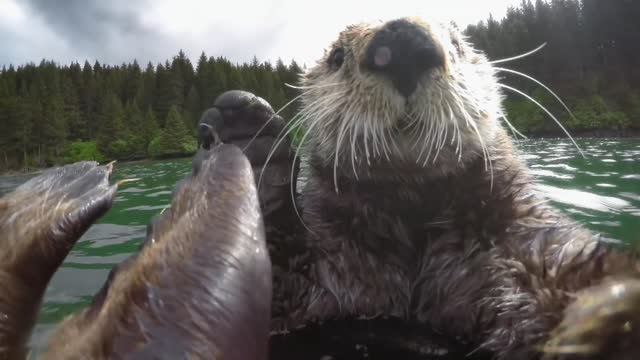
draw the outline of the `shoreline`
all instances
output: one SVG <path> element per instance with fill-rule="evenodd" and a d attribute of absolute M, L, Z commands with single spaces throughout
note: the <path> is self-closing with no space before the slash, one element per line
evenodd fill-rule
<path fill-rule="evenodd" d="M 62 163 L 52 166 L 43 167 L 35 168 L 29 168 L 21 170 L 17 170 L 13 169 L 9 170 L 0 170 L 0 177 L 11 177 L 16 176 L 35 175 L 52 168 L 61 167 L 70 163 Z M 106 164 L 112 161 L 115 161 L 116 164 L 132 164 L 144 162 L 155 161 L 175 160 L 182 159 L 191 159 L 194 155 L 189 155 L 187 156 L 183 155 L 181 156 L 170 157 L 154 158 L 143 158 L 131 160 L 115 160 L 98 162 L 100 164 Z M 84 160 L 87 161 L 93 161 L 91 160 Z"/>
<path fill-rule="evenodd" d="M 570 131 L 571 136 L 575 139 L 581 139 L 585 138 L 590 139 L 602 139 L 606 138 L 613 139 L 640 139 L 640 128 L 626 129 L 621 130 L 611 129 L 599 129 L 576 131 Z M 556 131 L 552 132 L 545 132 L 525 134 L 529 139 L 565 138 L 568 136 L 563 132 L 559 132 Z"/>
<path fill-rule="evenodd" d="M 640 129 L 626 129 L 622 130 L 604 129 L 592 130 L 570 133 L 574 139 L 636 139 L 640 140 Z M 0 170 L 0 177 L 22 176 L 27 175 L 34 175 L 42 172 L 48 169 L 66 165 L 67 164 L 57 164 L 59 165 L 39 168 L 30 168 L 22 170 Z M 149 161 L 159 161 L 191 158 L 194 155 L 183 156 L 174 156 L 158 158 L 144 158 L 128 160 L 114 160 L 120 164 L 130 164 Z M 554 132 L 552 133 L 541 133 L 525 134 L 528 139 L 567 139 L 566 134 L 561 132 Z M 107 161 L 103 163 L 109 163 Z"/>

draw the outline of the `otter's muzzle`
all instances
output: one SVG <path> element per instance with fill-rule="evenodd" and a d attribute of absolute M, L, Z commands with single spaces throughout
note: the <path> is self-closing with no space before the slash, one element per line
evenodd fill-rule
<path fill-rule="evenodd" d="M 406 97 L 410 96 L 415 90 L 422 74 L 434 68 L 444 65 L 444 55 L 441 49 L 425 30 L 405 19 L 390 21 L 375 34 L 366 52 L 363 66 L 370 71 L 382 74 L 388 77 L 400 93 Z"/>

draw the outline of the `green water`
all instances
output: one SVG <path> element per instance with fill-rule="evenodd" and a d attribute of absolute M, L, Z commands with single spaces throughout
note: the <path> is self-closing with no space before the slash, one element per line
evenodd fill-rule
<path fill-rule="evenodd" d="M 113 207 L 102 219 L 89 230 L 77 244 L 50 283 L 32 341 L 35 346 L 41 345 L 48 332 L 65 316 L 88 304 L 93 294 L 101 287 L 111 267 L 123 260 L 137 248 L 145 234 L 146 225 L 151 218 L 169 204 L 171 191 L 175 183 L 190 172 L 190 159 L 122 164 L 117 166 L 114 180 L 125 178 L 142 178 L 137 182 L 123 186 L 119 191 Z M 640 241 L 640 140 L 598 140 L 584 139 L 578 142 L 587 155 L 586 159 L 581 157 L 568 140 L 527 140 L 519 143 L 531 168 L 538 176 L 543 189 L 555 204 L 592 229 L 627 242 Z M 0 193 L 7 192 L 28 177 L 0 177 Z"/>

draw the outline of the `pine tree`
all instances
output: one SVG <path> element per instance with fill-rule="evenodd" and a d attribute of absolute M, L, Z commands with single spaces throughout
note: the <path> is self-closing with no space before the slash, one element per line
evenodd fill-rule
<path fill-rule="evenodd" d="M 235 64 L 223 56 L 211 57 L 201 53 L 195 70 L 184 52 L 180 51 L 175 57 L 156 66 L 150 63 L 142 70 L 135 60 L 119 65 L 102 64 L 98 61 L 62 65 L 46 60 L 19 65 L 5 65 L 0 68 L 0 170 L 40 166 L 78 157 L 60 155 L 63 148 L 80 149 L 95 158 L 96 146 L 110 158 L 133 158 L 141 156 L 155 144 L 161 156 L 168 156 L 164 149 L 176 152 L 177 147 L 168 136 L 160 136 L 176 129 L 191 136 L 201 112 L 209 107 L 222 92 L 233 89 L 249 90 L 266 99 L 276 111 L 301 92 L 283 84 L 298 84 L 302 69 L 294 60 L 287 64 L 280 58 L 273 64 L 253 58 L 249 63 Z M 560 119 L 570 130 L 640 128 L 640 41 L 640 23 L 635 18 L 640 9 L 640 2 L 624 0 L 601 1 L 597 0 L 521 0 L 520 4 L 509 9 L 503 19 L 492 18 L 467 27 L 465 32 L 475 47 L 485 52 L 491 60 L 521 54 L 547 42 L 547 47 L 538 53 L 509 63 L 508 67 L 532 76 L 550 87 L 567 102 L 574 112 L 584 117 L 574 121 L 552 97 L 545 95 L 538 85 L 524 78 L 501 73 L 501 82 L 531 94 Z M 555 132 L 558 127 L 526 99 L 507 93 L 506 106 L 510 117 L 523 132 Z M 165 123 L 172 107 L 176 108 L 183 130 Z M 298 100 L 280 112 L 285 119 L 291 119 L 299 107 Z M 182 143 L 189 144 L 193 137 L 183 139 Z"/>
<path fill-rule="evenodd" d="M 136 158 L 142 158 L 146 156 L 146 150 L 147 146 L 144 134 L 145 126 L 144 121 L 144 117 L 137 104 L 135 99 L 128 103 L 125 109 L 125 113 L 124 134 L 126 142 L 126 148 L 127 158 L 131 159 Z"/>
<path fill-rule="evenodd" d="M 124 120 L 125 114 L 121 103 L 118 97 L 113 93 L 108 93 L 103 99 L 100 108 L 100 115 L 99 113 L 100 124 L 97 137 L 97 145 L 99 151 L 109 158 L 115 159 L 122 158 L 126 155 L 123 150 L 124 146 L 123 141 L 125 141 L 126 136 L 124 128 Z"/>
<path fill-rule="evenodd" d="M 79 140 L 84 140 L 88 139 L 86 119 L 82 117 L 77 89 L 69 78 L 63 76 L 62 83 L 62 93 L 64 105 L 64 116 L 69 132 L 69 137 L 72 141 Z"/>
<path fill-rule="evenodd" d="M 145 151 L 148 151 L 149 145 L 154 138 L 160 134 L 160 128 L 156 119 L 153 110 L 149 107 L 144 117 L 143 122 L 143 138 Z"/>
<path fill-rule="evenodd" d="M 141 88 L 143 87 L 143 83 L 142 72 L 140 67 L 136 60 L 134 60 L 133 63 L 125 67 L 126 71 L 126 75 L 125 80 L 123 83 L 123 100 L 126 102 L 134 100 L 140 101 L 141 93 Z"/>
<path fill-rule="evenodd" d="M 141 108 L 145 109 L 154 105 L 154 94 L 156 87 L 156 75 L 155 70 L 153 64 L 149 62 L 142 76 L 142 85 L 138 93 L 137 99 L 138 104 Z"/>
<path fill-rule="evenodd" d="M 198 91 L 195 85 L 193 85 L 190 90 L 185 101 L 185 107 L 183 112 L 183 116 L 185 123 L 186 128 L 191 132 L 194 132 L 196 127 L 199 116 L 202 111 L 201 106 L 200 108 L 201 100 Z"/>
<path fill-rule="evenodd" d="M 196 143 L 195 139 L 189 132 L 186 127 L 176 106 L 171 106 L 165 122 L 166 126 L 151 142 L 149 146 L 149 153 L 155 157 L 162 157 L 192 154 L 196 149 Z"/>

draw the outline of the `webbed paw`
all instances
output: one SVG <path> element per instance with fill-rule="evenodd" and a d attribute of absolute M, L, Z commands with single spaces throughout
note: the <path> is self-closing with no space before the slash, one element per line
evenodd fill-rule
<path fill-rule="evenodd" d="M 193 172 L 194 176 L 198 173 L 203 160 L 208 158 L 215 144 L 223 143 L 237 145 L 249 160 L 254 173 L 270 256 L 274 266 L 288 268 L 291 256 L 300 250 L 302 236 L 300 222 L 296 213 L 296 184 L 299 168 L 299 160 L 295 155 L 292 144 L 287 135 L 287 126 L 284 119 L 275 112 L 267 101 L 247 91 L 231 90 L 219 95 L 214 102 L 213 106 L 202 114 L 198 127 L 198 137 L 199 149 L 193 160 Z"/>
<path fill-rule="evenodd" d="M 197 172 L 203 158 L 206 158 L 211 146 L 218 143 L 234 144 L 241 148 L 249 160 L 255 173 L 263 215 L 267 218 L 273 213 L 283 213 L 288 214 L 291 206 L 291 193 L 295 193 L 295 182 L 299 165 L 291 148 L 291 143 L 286 135 L 286 125 L 284 119 L 277 115 L 267 101 L 249 92 L 237 90 L 232 90 L 222 94 L 214 101 L 214 106 L 203 113 L 198 126 L 198 141 L 200 145 L 199 151 L 194 158 L 194 172 Z"/>
<path fill-rule="evenodd" d="M 112 163 L 102 167 L 94 162 L 80 162 L 49 170 L 31 179 L 0 199 L 0 290 L 0 354 L 0 359 L 23 358 L 27 350 L 26 343 L 30 332 L 36 320 L 37 312 L 49 280 L 81 236 L 89 227 L 111 207 L 118 186 L 110 184 L 109 179 L 113 169 Z"/>
<path fill-rule="evenodd" d="M 552 333 L 550 338 L 543 348 L 545 359 L 566 358 L 594 358 L 633 359 L 640 358 L 640 280 L 628 279 L 624 280 L 608 281 L 595 287 L 589 288 L 577 294 L 576 300 L 566 309 L 564 318 Z"/>

